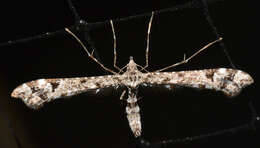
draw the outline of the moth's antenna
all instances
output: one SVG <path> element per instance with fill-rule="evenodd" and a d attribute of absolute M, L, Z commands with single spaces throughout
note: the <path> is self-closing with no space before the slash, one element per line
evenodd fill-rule
<path fill-rule="evenodd" d="M 148 64 L 149 60 L 149 46 L 150 32 L 151 28 L 154 15 L 154 11 L 152 11 L 152 12 L 148 26 L 147 35 L 146 51 L 146 64 L 143 68 L 142 70 L 146 68 L 147 68 L 149 63 Z"/>
<path fill-rule="evenodd" d="M 113 34 L 113 38 L 114 42 L 113 40 L 114 46 L 114 66 L 118 71 L 122 71 L 121 70 L 116 64 L 116 58 L 117 60 L 116 56 L 117 58 L 116 45 L 116 37 L 114 27 L 113 22 L 114 21 L 110 20 L 111 27 Z"/>

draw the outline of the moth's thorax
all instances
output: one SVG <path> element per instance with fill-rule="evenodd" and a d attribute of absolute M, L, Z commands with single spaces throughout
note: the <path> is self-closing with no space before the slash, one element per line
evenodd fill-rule
<path fill-rule="evenodd" d="M 128 86 L 129 87 L 133 88 L 137 87 L 141 82 L 142 84 L 142 77 L 143 73 L 138 70 L 137 66 L 138 66 L 134 61 L 132 57 L 130 57 L 130 60 L 128 64 L 127 63 L 127 68 L 125 73 L 123 75 L 124 79 L 123 81 L 124 85 Z"/>

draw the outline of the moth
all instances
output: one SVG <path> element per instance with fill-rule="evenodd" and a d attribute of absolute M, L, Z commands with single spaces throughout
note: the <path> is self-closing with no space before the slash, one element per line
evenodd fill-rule
<path fill-rule="evenodd" d="M 112 75 L 98 76 L 88 77 L 66 78 L 40 79 L 25 83 L 14 89 L 11 95 L 14 98 L 21 98 L 24 103 L 30 108 L 34 109 L 38 109 L 48 102 L 61 98 L 73 96 L 82 93 L 88 92 L 93 90 L 97 92 L 101 89 L 111 88 L 111 87 L 115 89 L 123 85 L 125 89 L 120 96 L 120 100 L 126 100 L 126 112 L 129 125 L 135 137 L 141 136 L 142 129 L 141 124 L 140 109 L 137 103 L 138 101 L 138 90 L 139 86 L 165 85 L 165 87 L 171 88 L 178 85 L 186 87 L 206 89 L 210 89 L 222 92 L 228 96 L 233 97 L 239 94 L 243 88 L 253 83 L 254 81 L 252 77 L 247 73 L 236 69 L 222 68 L 186 71 L 170 72 L 161 72 L 167 69 L 186 63 L 195 56 L 213 44 L 222 40 L 222 37 L 208 44 L 186 59 L 185 55 L 182 61 L 153 72 L 148 72 L 146 69 L 148 66 L 149 42 L 151 25 L 153 20 L 154 12 L 152 12 L 148 26 L 146 52 L 146 62 L 145 66 L 141 66 L 135 63 L 133 57 L 130 56 L 129 63 L 122 68 L 119 68 L 116 64 L 116 38 L 112 19 L 110 22 L 113 34 L 114 46 L 114 66 L 118 71 L 118 73 L 106 67 L 93 56 L 94 49 L 91 54 L 78 37 L 67 28 L 64 29 L 77 40 L 86 51 L 89 57 L 107 71 L 112 73 Z"/>

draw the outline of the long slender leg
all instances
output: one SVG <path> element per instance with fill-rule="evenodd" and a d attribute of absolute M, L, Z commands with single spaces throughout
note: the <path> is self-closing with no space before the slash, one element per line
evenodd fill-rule
<path fill-rule="evenodd" d="M 183 64 L 187 63 L 187 62 L 201 52 L 206 49 L 210 46 L 217 42 L 221 41 L 223 38 L 220 37 L 220 38 L 208 44 L 196 52 L 188 58 L 186 60 L 185 53 L 184 55 L 184 59 L 180 62 L 174 64 L 166 67 L 162 69 L 154 71 L 154 72 L 158 72 L 163 71 L 170 68 Z"/>
<path fill-rule="evenodd" d="M 117 74 L 117 73 L 110 69 L 105 67 L 102 63 L 101 63 L 93 56 L 94 50 L 90 53 L 88 50 L 77 36 L 73 33 L 67 28 L 65 28 L 65 31 L 72 35 L 80 44 L 87 53 L 89 57 L 97 63 L 104 69 L 109 72 L 114 73 L 112 74 Z"/>
<path fill-rule="evenodd" d="M 116 65 L 116 59 L 117 55 L 116 48 L 116 37 L 114 27 L 113 22 L 111 19 L 110 22 L 113 34 L 113 38 L 114 42 L 113 40 L 114 44 L 114 66 L 118 71 L 122 70 Z"/>
<path fill-rule="evenodd" d="M 150 32 L 153 19 L 154 13 L 154 11 L 152 11 L 152 12 L 148 26 L 147 35 L 146 51 L 146 64 L 143 68 L 142 70 L 148 67 L 149 61 L 149 46 Z"/>
<path fill-rule="evenodd" d="M 121 95 L 120 98 L 120 100 L 123 100 L 124 95 L 125 97 L 126 90 L 124 90 Z"/>

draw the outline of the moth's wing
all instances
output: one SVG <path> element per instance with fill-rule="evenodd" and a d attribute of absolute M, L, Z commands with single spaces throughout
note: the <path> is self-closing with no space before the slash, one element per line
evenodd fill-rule
<path fill-rule="evenodd" d="M 145 80 L 144 82 L 151 85 L 156 84 L 160 85 L 161 84 L 165 85 L 169 87 L 174 87 L 175 85 L 195 88 L 208 89 L 212 89 L 217 91 L 221 91 L 228 96 L 232 97 L 237 95 L 241 92 L 242 88 L 246 87 L 254 82 L 253 78 L 248 74 L 247 73 L 240 70 L 231 69 L 223 68 L 218 68 L 216 69 L 195 70 L 191 71 L 169 72 L 162 72 L 148 73 L 144 75 Z"/>
<path fill-rule="evenodd" d="M 101 89 L 106 88 L 117 86 L 119 85 L 118 80 L 118 76 L 114 75 L 109 75 L 105 76 L 90 77 L 72 78 L 68 78 L 46 79 L 41 79 L 25 83 L 19 86 L 12 92 L 11 96 L 15 98 L 21 98 L 28 107 L 35 109 L 42 107 L 44 103 L 60 98 L 68 97 L 82 93 L 90 91 L 97 91 Z"/>

